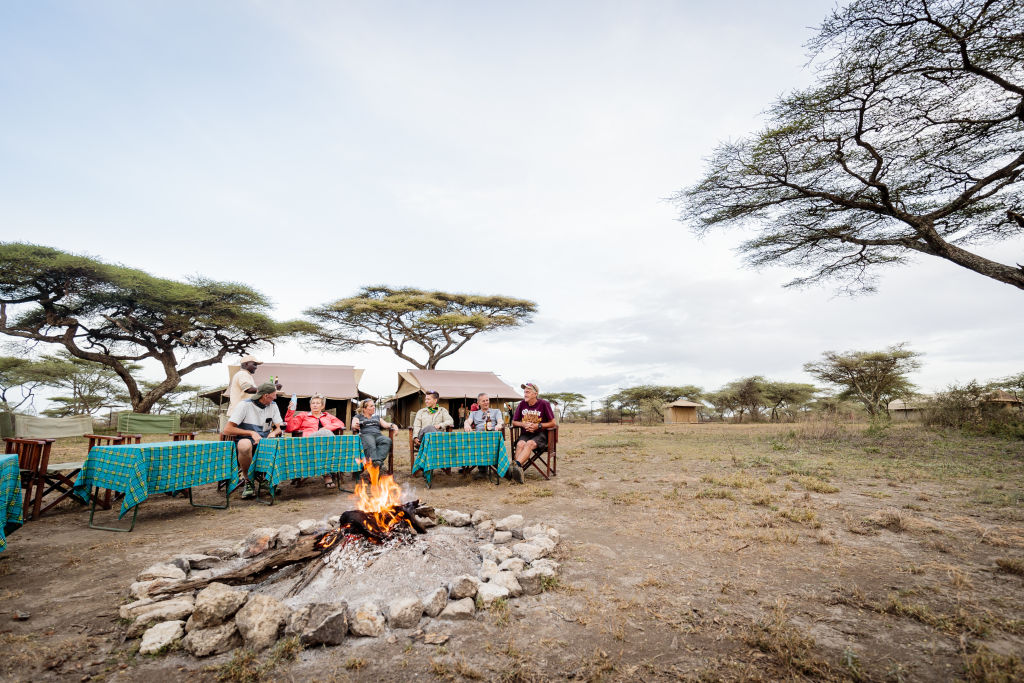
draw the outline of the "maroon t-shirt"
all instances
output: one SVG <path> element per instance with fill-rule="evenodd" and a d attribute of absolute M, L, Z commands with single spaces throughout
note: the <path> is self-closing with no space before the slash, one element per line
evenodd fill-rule
<path fill-rule="evenodd" d="M 524 400 L 519 403 L 513 415 L 513 420 L 528 423 L 534 423 L 538 424 L 554 420 L 554 414 L 549 402 L 543 399 L 539 399 L 532 407 Z"/>

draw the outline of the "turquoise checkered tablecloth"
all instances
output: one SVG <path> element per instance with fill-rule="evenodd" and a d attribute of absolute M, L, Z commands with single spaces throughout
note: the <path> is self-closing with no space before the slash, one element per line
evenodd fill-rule
<path fill-rule="evenodd" d="M 22 509 L 22 492 L 18 457 L 16 453 L 8 455 L 0 455 L 0 553 L 6 548 L 5 528 L 11 532 L 23 524 Z"/>
<path fill-rule="evenodd" d="M 232 489 L 238 484 L 238 476 L 234 441 L 178 441 L 95 447 L 91 449 L 81 471 L 75 481 L 74 495 L 87 503 L 92 486 L 125 493 L 119 518 L 152 494 L 191 488 L 199 485 L 228 480 Z"/>
<path fill-rule="evenodd" d="M 257 472 L 263 472 L 269 485 L 274 488 L 281 482 L 297 478 L 318 476 L 335 472 L 361 471 L 363 454 L 359 435 L 343 435 L 339 436 L 318 436 L 298 438 L 274 438 L 261 440 L 249 471 L 250 479 Z"/>
<path fill-rule="evenodd" d="M 431 470 L 449 467 L 488 465 L 497 466 L 499 476 L 504 476 L 511 462 L 506 449 L 502 432 L 474 431 L 476 432 L 454 431 L 452 432 L 434 432 L 424 435 L 413 466 L 413 472 L 423 469 L 425 480 L 429 483 Z"/>

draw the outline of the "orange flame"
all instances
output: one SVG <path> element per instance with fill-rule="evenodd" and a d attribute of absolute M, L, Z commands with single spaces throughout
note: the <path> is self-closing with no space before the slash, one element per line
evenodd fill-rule
<path fill-rule="evenodd" d="M 380 473 L 379 468 L 367 459 L 363 464 L 369 474 L 370 483 L 360 480 L 355 487 L 354 496 L 356 508 L 371 517 L 375 526 L 382 531 L 390 531 L 394 526 L 403 521 L 410 523 L 400 515 L 402 489 L 395 481 L 392 475 Z"/>

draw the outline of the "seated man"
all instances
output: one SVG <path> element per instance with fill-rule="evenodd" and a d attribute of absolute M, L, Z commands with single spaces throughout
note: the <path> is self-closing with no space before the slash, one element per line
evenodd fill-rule
<path fill-rule="evenodd" d="M 375 414 L 375 403 L 373 399 L 364 399 L 359 405 L 359 413 L 353 416 L 351 426 L 354 432 L 359 432 L 366 459 L 370 460 L 380 471 L 383 467 L 391 446 L 391 439 L 383 435 L 381 428 L 397 431 L 397 425 L 386 421 Z M 357 476 L 354 472 L 353 477 Z"/>
<path fill-rule="evenodd" d="M 248 478 L 248 472 L 255 449 L 262 438 L 275 437 L 282 433 L 282 420 L 277 404 L 275 403 L 277 387 L 272 382 L 265 382 L 258 387 L 255 398 L 243 401 L 235 409 L 223 431 L 224 435 L 241 437 L 236 444 L 240 477 L 244 483 L 242 498 L 247 499 L 255 496 L 255 492 Z"/>
<path fill-rule="evenodd" d="M 514 458 L 507 476 L 519 483 L 525 483 L 523 468 L 536 450 L 542 450 L 547 444 L 546 428 L 556 427 L 553 411 L 548 401 L 539 398 L 536 383 L 525 383 L 520 386 L 524 391 L 524 400 L 519 403 L 515 411 L 511 424 L 522 428 L 514 446 Z"/>
<path fill-rule="evenodd" d="M 310 399 L 310 411 L 296 413 L 297 398 L 294 394 L 285 415 L 286 430 L 290 432 L 301 431 L 303 437 L 316 436 L 333 436 L 335 430 L 344 429 L 344 422 L 333 415 L 324 411 L 326 400 L 321 394 L 314 394 Z M 324 475 L 324 483 L 326 488 L 336 488 L 332 475 L 329 473 Z M 298 485 L 301 480 L 293 480 L 293 485 Z"/>
<path fill-rule="evenodd" d="M 465 431 L 501 431 L 504 427 L 501 411 L 495 408 L 490 408 L 490 401 L 487 393 L 479 393 L 477 402 L 473 404 L 473 408 L 463 425 Z M 486 477 L 487 466 L 480 466 L 476 478 Z M 471 471 L 473 467 L 464 467 L 461 471 L 465 474 Z"/>
<path fill-rule="evenodd" d="M 415 447 L 418 448 L 423 436 L 431 432 L 442 431 L 445 427 L 454 427 L 454 421 L 446 409 L 437 405 L 440 394 L 436 391 L 430 391 L 425 394 L 424 399 L 426 406 L 417 411 L 413 424 L 413 438 Z"/>
<path fill-rule="evenodd" d="M 490 402 L 488 394 L 480 393 L 476 405 L 479 408 L 473 410 L 465 421 L 464 426 L 465 431 L 476 431 L 480 430 L 495 431 L 499 431 L 503 429 L 504 425 L 500 410 L 490 407 Z"/>

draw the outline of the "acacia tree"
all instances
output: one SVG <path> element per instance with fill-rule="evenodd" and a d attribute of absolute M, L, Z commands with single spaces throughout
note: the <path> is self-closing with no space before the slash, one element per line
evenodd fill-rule
<path fill-rule="evenodd" d="M 842 392 L 837 396 L 840 400 L 851 399 L 861 403 L 871 418 L 888 415 L 888 404 L 892 399 L 912 395 L 914 387 L 906 375 L 922 366 L 918 358 L 921 354 L 909 350 L 901 343 L 880 351 L 850 351 L 842 353 L 827 351 L 822 354 L 823 360 L 804 364 L 804 371 L 822 381 L 840 388 Z"/>
<path fill-rule="evenodd" d="M 0 357 L 0 404 L 5 412 L 13 412 L 25 404 L 32 405 L 37 390 L 46 385 L 54 378 L 52 365 L 46 362 L 25 357 Z"/>
<path fill-rule="evenodd" d="M 642 418 L 652 421 L 661 416 L 664 405 L 682 398 L 693 401 L 699 400 L 702 394 L 702 388 L 691 385 L 676 386 L 666 385 L 641 385 L 622 389 L 609 397 L 611 401 L 618 404 L 620 409 L 631 410 Z"/>
<path fill-rule="evenodd" d="M 354 296 L 309 309 L 305 313 L 315 322 L 316 330 L 309 335 L 314 342 L 331 349 L 345 350 L 366 344 L 391 349 L 396 355 L 421 369 L 434 369 L 441 360 L 454 354 L 477 334 L 527 324 L 536 310 L 535 302 L 501 296 L 488 296 L 461 294 L 405 288 L 395 289 L 381 285 L 363 288 Z M 423 361 L 411 354 L 416 346 L 427 354 Z"/>
<path fill-rule="evenodd" d="M 790 411 L 806 404 L 810 401 L 816 391 L 816 387 L 812 384 L 778 381 L 767 381 L 764 386 L 763 394 L 767 406 L 771 408 L 770 420 L 775 421 L 780 419 L 779 412 L 783 410 Z"/>
<path fill-rule="evenodd" d="M 817 85 L 779 98 L 771 108 L 768 126 L 753 137 L 717 146 L 702 180 L 672 197 L 681 210 L 680 218 L 701 235 L 719 226 L 758 226 L 760 233 L 740 246 L 752 265 L 783 264 L 813 271 L 787 284 L 801 285 L 835 277 L 850 291 L 873 289 L 874 267 L 902 263 L 915 253 L 938 257 L 995 280 L 1024 290 L 1024 266 L 999 263 L 964 248 L 972 243 L 1024 236 L 1024 69 L 1024 13 L 1019 0 L 857 0 L 831 14 L 810 44 L 811 56 L 820 63 Z"/>
<path fill-rule="evenodd" d="M 50 375 L 45 384 L 52 388 L 64 391 L 66 395 L 52 396 L 48 399 L 55 406 L 43 411 L 44 416 L 61 417 L 71 415 L 93 415 L 106 406 L 130 403 L 125 392 L 119 392 L 120 378 L 109 366 L 92 361 L 76 358 L 65 351 L 52 356 L 43 357 L 40 362 Z M 133 374 L 142 368 L 137 364 L 126 364 L 126 369 Z"/>
<path fill-rule="evenodd" d="M 242 354 L 252 348 L 310 328 L 301 321 L 278 323 L 265 314 L 270 304 L 261 293 L 241 284 L 197 278 L 184 282 L 154 277 L 144 272 L 47 247 L 21 243 L 0 243 L 0 333 L 23 339 L 60 345 L 76 358 L 99 363 L 111 369 L 125 385 L 134 412 L 146 413 L 166 393 L 176 387 L 187 373 L 221 362 L 228 354 Z M 132 374 L 131 365 L 149 359 L 159 363 L 165 378 L 146 390 Z"/>
<path fill-rule="evenodd" d="M 544 398 L 550 402 L 559 406 L 559 421 L 563 420 L 567 412 L 573 412 L 584 404 L 585 398 L 583 394 L 572 392 L 559 392 L 555 393 L 548 393 L 544 394 Z"/>

